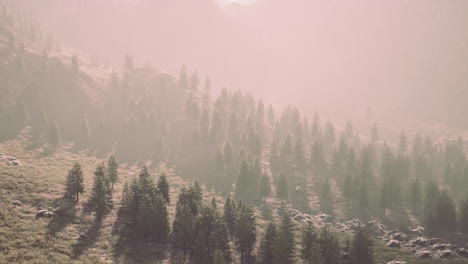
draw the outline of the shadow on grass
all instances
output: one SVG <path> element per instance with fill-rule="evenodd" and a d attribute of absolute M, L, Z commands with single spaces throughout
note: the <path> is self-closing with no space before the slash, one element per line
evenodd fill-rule
<path fill-rule="evenodd" d="M 35 141 L 30 141 L 24 148 L 24 150 L 29 151 L 38 149 L 42 147 L 44 143 L 39 140 L 33 140 Z"/>
<path fill-rule="evenodd" d="M 41 151 L 38 155 L 37 154 L 35 158 L 38 159 L 46 157 L 54 153 L 55 151 L 54 149 L 50 148 L 44 148 L 42 152 Z"/>
<path fill-rule="evenodd" d="M 167 257 L 167 253 L 169 249 L 167 245 L 154 242 L 146 243 L 143 238 L 139 237 L 133 228 L 129 228 L 119 217 L 113 227 L 112 232 L 113 236 L 118 236 L 118 240 L 113 249 L 114 263 L 160 263 Z M 180 262 L 175 262 L 171 261 L 170 263 L 182 263 Z"/>
<path fill-rule="evenodd" d="M 55 211 L 57 215 L 51 219 L 47 227 L 47 235 L 54 235 L 62 230 L 76 219 L 76 215 L 78 210 L 74 201 L 72 201 L 66 198 L 57 198 L 52 204 L 53 208 L 59 207 Z"/>
<path fill-rule="evenodd" d="M 96 241 L 97 240 L 102 223 L 97 221 L 94 221 L 92 226 L 86 231 L 86 233 L 81 235 L 78 242 L 73 246 L 73 259 L 77 259 L 83 254 L 85 250 L 92 246 Z"/>

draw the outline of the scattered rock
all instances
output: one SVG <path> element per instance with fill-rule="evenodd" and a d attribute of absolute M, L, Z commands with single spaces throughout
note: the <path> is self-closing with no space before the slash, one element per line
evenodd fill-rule
<path fill-rule="evenodd" d="M 301 221 L 305 219 L 306 218 L 302 215 L 296 215 L 293 219 L 297 221 Z"/>
<path fill-rule="evenodd" d="M 432 245 L 432 249 L 435 250 L 444 250 L 449 249 L 453 246 L 451 244 L 445 243 L 438 243 L 440 244 L 436 244 Z"/>
<path fill-rule="evenodd" d="M 45 217 L 49 218 L 54 216 L 56 215 L 52 212 L 47 210 L 39 210 L 36 214 L 36 218 L 40 218 Z"/>
<path fill-rule="evenodd" d="M 452 256 L 453 256 L 453 252 L 449 249 L 444 250 L 440 251 L 437 254 L 438 257 L 441 258 L 448 258 Z"/>
<path fill-rule="evenodd" d="M 12 165 L 14 166 L 18 166 L 19 164 L 19 162 L 15 160 L 16 161 L 12 161 Z"/>
<path fill-rule="evenodd" d="M 379 223 L 375 221 L 371 221 L 367 223 L 367 229 L 372 233 L 376 235 L 381 235 L 385 233 L 385 227 L 384 225 Z"/>
<path fill-rule="evenodd" d="M 320 214 L 318 217 L 323 221 L 327 222 L 331 220 L 332 217 L 330 215 L 324 214 Z"/>
<path fill-rule="evenodd" d="M 424 227 L 417 226 L 416 228 L 409 230 L 412 232 L 419 235 L 423 235 L 425 231 Z"/>
<path fill-rule="evenodd" d="M 297 215 L 301 214 L 300 211 L 299 211 L 295 209 L 294 209 L 290 211 L 289 212 L 290 216 L 293 217 Z"/>
<path fill-rule="evenodd" d="M 404 261 L 400 261 L 394 260 L 386 263 L 389 264 L 406 264 L 408 263 Z"/>
<path fill-rule="evenodd" d="M 79 239 L 84 240 L 84 239 L 88 239 L 88 236 L 85 234 L 83 233 L 79 235 Z"/>
<path fill-rule="evenodd" d="M 442 241 L 441 239 L 437 238 L 431 238 L 428 240 L 428 244 L 431 245 L 433 245 L 439 243 L 443 242 Z"/>
<path fill-rule="evenodd" d="M 412 243 L 410 244 L 417 246 L 415 245 L 420 246 L 427 246 L 428 244 L 428 239 L 423 237 L 419 237 L 414 240 L 410 242 Z"/>
<path fill-rule="evenodd" d="M 391 240 L 385 245 L 388 247 L 396 248 L 400 248 L 401 247 L 401 243 L 399 241 L 395 240 Z"/>
<path fill-rule="evenodd" d="M 423 258 L 431 258 L 432 256 L 431 252 L 428 250 L 418 250 L 417 252 L 416 250 L 415 256 Z"/>
<path fill-rule="evenodd" d="M 408 238 L 405 234 L 401 233 L 395 233 L 391 235 L 391 239 L 401 241 L 407 241 L 408 239 Z"/>
<path fill-rule="evenodd" d="M 18 200 L 13 200 L 12 203 L 12 205 L 17 206 L 22 206 L 22 202 Z"/>
<path fill-rule="evenodd" d="M 353 230 L 356 230 L 360 228 L 363 228 L 364 226 L 360 220 L 353 218 L 353 219 L 346 222 L 345 223 L 348 227 L 349 228 Z"/>
<path fill-rule="evenodd" d="M 464 257 L 468 257 L 468 251 L 464 248 L 458 248 L 454 250 L 456 251 L 455 252 L 459 254 L 459 255 Z"/>

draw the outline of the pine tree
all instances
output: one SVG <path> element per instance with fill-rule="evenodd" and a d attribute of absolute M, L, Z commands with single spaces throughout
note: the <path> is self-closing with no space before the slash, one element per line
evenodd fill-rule
<path fill-rule="evenodd" d="M 320 247 L 318 243 L 318 239 L 315 228 L 312 223 L 308 223 L 305 227 L 302 232 L 302 236 L 301 247 L 302 245 L 301 254 L 301 258 L 305 264 L 322 264 L 323 260 Z"/>
<path fill-rule="evenodd" d="M 239 199 L 243 199 L 247 200 L 252 196 L 250 195 L 255 194 L 255 191 L 252 193 L 251 186 L 252 188 L 252 182 L 253 178 L 251 170 L 249 165 L 245 159 L 241 163 L 238 176 L 237 179 L 235 189 L 235 196 Z"/>
<path fill-rule="evenodd" d="M 270 176 L 269 178 L 268 174 L 264 173 L 261 179 L 260 184 L 259 197 L 263 200 L 264 204 L 265 207 L 266 205 L 266 201 L 269 196 L 270 196 L 271 192 L 271 187 Z"/>
<path fill-rule="evenodd" d="M 292 264 L 295 252 L 294 229 L 294 225 L 289 215 L 290 214 L 284 214 L 278 229 L 278 239 L 276 240 L 275 251 L 275 263 L 288 264 Z"/>
<path fill-rule="evenodd" d="M 418 208 L 418 207 L 421 203 L 422 199 L 421 194 L 421 188 L 420 184 L 419 179 L 415 179 L 411 181 L 410 186 L 410 200 L 411 204 L 414 208 Z"/>
<path fill-rule="evenodd" d="M 195 233 L 194 219 L 198 216 L 202 201 L 202 191 L 200 187 L 196 181 L 194 184 L 188 188 L 185 187 L 180 191 L 178 200 L 176 206 L 176 212 L 175 217 L 173 223 L 173 230 L 172 235 L 174 239 L 174 246 L 184 249 L 184 256 L 186 256 L 192 249 L 194 245 Z"/>
<path fill-rule="evenodd" d="M 379 139 L 379 132 L 378 128 L 377 123 L 374 123 L 372 128 L 371 137 L 371 142 L 374 143 Z"/>
<path fill-rule="evenodd" d="M 321 187 L 320 194 L 320 209 L 324 212 L 328 214 L 333 214 L 333 199 L 331 187 L 330 182 L 328 178 L 325 178 Z"/>
<path fill-rule="evenodd" d="M 408 145 L 407 141 L 407 137 L 404 131 L 402 131 L 400 135 L 399 142 L 398 151 L 400 155 L 404 155 L 406 153 Z"/>
<path fill-rule="evenodd" d="M 312 146 L 311 149 L 311 153 L 310 157 L 312 169 L 316 176 L 322 176 L 326 172 L 327 166 L 327 162 L 326 164 L 325 156 L 322 144 L 321 145 L 320 141 L 315 141 Z"/>
<path fill-rule="evenodd" d="M 73 166 L 71 170 L 68 171 L 66 182 L 66 191 L 65 196 L 69 198 L 73 198 L 76 197 L 76 202 L 80 201 L 79 200 L 79 194 L 83 194 L 84 190 L 83 179 L 83 173 L 81 167 L 81 166 L 77 161 Z"/>
<path fill-rule="evenodd" d="M 76 75 L 77 74 L 79 73 L 79 66 L 78 59 L 75 53 L 72 57 L 71 64 L 72 64 L 71 67 L 72 73 Z"/>
<path fill-rule="evenodd" d="M 94 185 L 93 185 L 91 197 L 89 201 L 90 208 L 96 213 L 96 218 L 98 222 L 101 222 L 103 216 L 107 214 L 113 207 L 112 194 L 110 187 L 110 183 L 109 179 L 105 176 L 105 169 L 103 165 L 98 165 L 95 171 L 94 175 Z"/>
<path fill-rule="evenodd" d="M 124 69 L 125 69 L 129 71 L 133 70 L 134 68 L 134 64 L 133 59 L 129 54 L 125 55 L 124 62 Z"/>
<path fill-rule="evenodd" d="M 236 218 L 236 208 L 235 201 L 231 199 L 230 195 L 228 195 L 225 202 L 223 212 L 224 210 L 224 218 L 230 235 L 233 236 L 235 230 Z"/>
<path fill-rule="evenodd" d="M 225 259 L 223 260 L 229 261 L 230 257 L 227 233 L 226 226 L 222 218 L 217 211 L 215 203 L 209 206 L 203 205 L 200 209 L 199 215 L 195 220 L 195 240 L 192 256 L 193 262 L 201 264 L 214 262 L 215 253 L 218 251 L 222 252 Z"/>
<path fill-rule="evenodd" d="M 322 228 L 319 235 L 318 242 L 321 248 L 322 256 L 323 260 L 322 264 L 339 264 L 341 263 L 341 259 L 340 248 L 339 242 L 335 235 L 327 228 Z"/>
<path fill-rule="evenodd" d="M 429 233 L 433 232 L 434 229 L 437 229 L 437 225 L 434 220 L 435 218 L 435 213 L 434 211 L 435 203 L 440 193 L 439 189 L 436 183 L 432 182 L 430 182 L 426 185 L 425 189 L 424 194 L 424 220 L 423 222 L 426 229 Z"/>
<path fill-rule="evenodd" d="M 263 238 L 262 238 L 258 252 L 259 263 L 262 264 L 273 264 L 275 260 L 274 258 L 276 253 L 276 245 L 278 237 L 276 224 L 274 222 L 270 222 L 267 227 L 266 231 Z"/>
<path fill-rule="evenodd" d="M 114 189 L 114 185 L 118 180 L 118 164 L 114 156 L 112 155 L 111 155 L 108 160 L 107 165 L 107 172 L 111 185 L 112 190 Z"/>
<path fill-rule="evenodd" d="M 468 234 L 468 197 L 464 199 L 463 199 L 460 204 L 459 217 L 459 228 L 462 233 L 467 234 Z"/>
<path fill-rule="evenodd" d="M 251 257 L 254 247 L 256 240 L 256 223 L 254 213 L 252 209 L 244 205 L 241 205 L 238 221 L 236 223 L 236 239 L 237 249 L 240 254 L 240 260 L 241 264 L 246 263 L 251 263 Z"/>
<path fill-rule="evenodd" d="M 455 206 L 453 201 L 445 190 L 441 192 L 436 201 L 434 211 L 435 209 L 435 220 L 437 227 L 433 233 L 437 233 L 438 231 L 442 232 L 446 232 L 453 233 L 457 230 L 457 218 Z"/>
<path fill-rule="evenodd" d="M 350 251 L 351 263 L 356 264 L 371 264 L 375 263 L 374 259 L 373 242 L 367 230 L 360 228 L 355 233 L 352 243 Z"/>
<path fill-rule="evenodd" d="M 158 192 L 159 191 L 165 200 L 168 205 L 170 203 L 169 188 L 169 184 L 165 173 L 161 173 L 157 185 Z"/>
<path fill-rule="evenodd" d="M 283 201 L 287 201 L 289 196 L 288 193 L 288 185 L 286 177 L 282 174 L 281 174 L 279 179 L 276 191 L 277 197 L 278 198 Z"/>
<path fill-rule="evenodd" d="M 56 147 L 60 145 L 60 136 L 58 127 L 56 122 L 53 122 L 50 127 L 48 133 L 48 143 L 52 148 L 54 151 Z"/>
<path fill-rule="evenodd" d="M 297 170 L 302 173 L 305 173 L 305 165 L 306 161 L 305 154 L 305 150 L 304 146 L 302 129 L 300 125 L 299 124 L 296 128 L 296 140 L 294 146 L 294 162 Z"/>

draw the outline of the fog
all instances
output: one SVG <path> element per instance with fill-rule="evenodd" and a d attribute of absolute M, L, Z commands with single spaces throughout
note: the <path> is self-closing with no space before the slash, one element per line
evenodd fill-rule
<path fill-rule="evenodd" d="M 209 74 L 218 89 L 222 87 L 252 91 L 272 102 L 282 104 L 295 103 L 310 112 L 320 110 L 330 116 L 349 118 L 362 114 L 369 105 L 383 116 L 390 114 L 409 115 L 419 120 L 442 122 L 457 126 L 466 126 L 467 113 L 464 98 L 468 97 L 468 36 L 466 32 L 468 3 L 464 1 L 406 1 L 304 1 L 259 0 L 249 5 L 219 1 L 220 7 L 210 0 L 109 1 L 105 0 L 58 1 L 54 0 L 40 1 L 20 0 L 26 5 L 34 5 L 42 23 L 64 43 L 80 48 L 115 65 L 121 65 L 122 54 L 131 54 L 139 63 L 150 62 L 176 75 L 182 64 L 199 71 L 202 75 Z"/>
<path fill-rule="evenodd" d="M 468 2 L 459 0 L 371 1 L 241 0 L 0 0 L 0 249 L 0 263 L 130 263 L 219 264 L 345 264 L 468 263 L 468 147 Z"/>

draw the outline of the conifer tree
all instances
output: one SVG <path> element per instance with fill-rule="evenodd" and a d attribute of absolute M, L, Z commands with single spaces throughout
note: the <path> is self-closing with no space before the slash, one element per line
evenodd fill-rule
<path fill-rule="evenodd" d="M 288 213 L 282 216 L 281 222 L 278 229 L 278 239 L 276 240 L 275 251 L 275 263 L 290 264 L 294 263 L 293 259 L 295 252 L 294 229 L 294 225 Z"/>
<path fill-rule="evenodd" d="M 240 254 L 240 260 L 241 264 L 247 263 L 251 263 L 251 258 L 254 247 L 256 240 L 256 222 L 253 210 L 251 208 L 244 205 L 241 205 L 239 212 L 239 216 L 236 225 L 236 239 L 237 249 Z"/>
<path fill-rule="evenodd" d="M 203 264 L 208 263 L 213 263 L 217 251 L 221 251 L 225 261 L 230 261 L 230 255 L 229 250 L 227 229 L 222 217 L 219 214 L 216 208 L 216 204 L 212 203 L 210 206 L 204 205 L 200 208 L 199 216 L 195 220 L 195 239 L 194 248 L 192 254 L 192 258 L 195 263 Z"/>
<path fill-rule="evenodd" d="M 314 174 L 318 176 L 324 176 L 325 171 L 326 173 L 327 166 L 324 152 L 323 147 L 320 141 L 315 141 L 312 146 L 311 149 L 311 153 L 310 158 L 312 169 Z"/>
<path fill-rule="evenodd" d="M 165 200 L 168 205 L 170 203 L 169 188 L 169 184 L 165 173 L 161 173 L 157 185 L 158 192 L 159 191 Z"/>
<path fill-rule="evenodd" d="M 453 200 L 449 197 L 448 193 L 444 190 L 440 194 L 437 199 L 434 207 L 435 219 L 435 225 L 433 229 L 427 231 L 434 233 L 442 232 L 449 233 L 454 233 L 457 229 L 457 218 L 455 206 Z"/>
<path fill-rule="evenodd" d="M 185 187 L 180 191 L 178 200 L 176 206 L 176 212 L 175 217 L 173 223 L 172 235 L 174 239 L 174 245 L 184 250 L 184 257 L 193 249 L 195 236 L 195 232 L 194 219 L 198 216 L 202 201 L 202 191 L 200 187 L 196 181 L 193 185 L 188 188 Z"/>
<path fill-rule="evenodd" d="M 105 173 L 105 169 L 103 165 L 98 165 L 95 171 L 94 175 L 94 183 L 90 200 L 89 199 L 89 204 L 91 208 L 96 214 L 96 218 L 98 222 L 101 222 L 103 216 L 104 216 L 113 208 L 112 194 L 110 186 L 110 180 L 106 177 Z"/>
<path fill-rule="evenodd" d="M 81 167 L 81 165 L 77 162 L 75 162 L 71 170 L 68 171 L 66 182 L 66 191 L 65 196 L 69 198 L 73 198 L 76 197 L 76 202 L 80 201 L 79 200 L 79 194 L 83 194 L 84 190 L 83 179 L 83 173 Z"/>
<path fill-rule="evenodd" d="M 315 228 L 314 228 L 313 224 L 309 222 L 304 228 L 302 232 L 302 236 L 301 247 L 302 245 L 301 254 L 301 258 L 305 264 L 322 264 L 323 260 L 320 247 L 318 243 L 318 239 Z"/>
<path fill-rule="evenodd" d="M 79 66 L 78 59 L 75 53 L 72 57 L 71 63 L 72 65 L 71 64 L 72 73 L 76 75 L 77 73 L 78 75 L 79 70 Z"/>
<path fill-rule="evenodd" d="M 322 228 L 319 235 L 318 242 L 321 248 L 322 256 L 323 260 L 322 264 L 339 264 L 341 263 L 341 259 L 340 248 L 339 242 L 335 235 L 327 228 Z"/>
<path fill-rule="evenodd" d="M 320 194 L 320 207 L 322 211 L 328 214 L 333 214 L 333 199 L 330 182 L 328 178 L 325 178 L 321 187 Z"/>
<path fill-rule="evenodd" d="M 107 165 L 107 172 L 111 185 L 112 190 L 114 189 L 114 185 L 118 180 L 118 164 L 114 156 L 112 155 L 111 155 L 108 160 Z"/>
<path fill-rule="evenodd" d="M 253 179 L 252 172 L 249 165 L 245 159 L 241 163 L 238 176 L 237 179 L 235 189 L 235 196 L 239 199 L 249 199 L 253 193 L 254 195 L 256 191 L 251 189 Z M 251 192 L 254 191 L 254 193 Z"/>
<path fill-rule="evenodd" d="M 288 183 L 286 178 L 282 173 L 279 178 L 276 190 L 277 198 L 278 198 L 283 201 L 287 201 L 289 196 L 288 191 Z"/>
<path fill-rule="evenodd" d="M 57 124 L 57 122 L 53 122 L 50 127 L 48 133 L 48 138 L 47 136 L 48 142 L 48 143 L 52 148 L 54 151 L 56 147 L 60 145 L 60 135 L 59 130 Z"/>
<path fill-rule="evenodd" d="M 223 210 L 224 214 L 224 218 L 230 235 L 233 236 L 235 230 L 236 218 L 236 208 L 235 201 L 231 199 L 230 195 L 228 195 L 225 202 Z"/>
<path fill-rule="evenodd" d="M 261 179 L 260 184 L 259 197 L 263 200 L 264 204 L 265 207 L 266 205 L 266 201 L 269 196 L 270 196 L 271 192 L 271 183 L 268 174 L 264 173 Z"/>
<path fill-rule="evenodd" d="M 274 222 L 270 222 L 267 227 L 266 231 L 261 241 L 260 246 L 258 252 L 258 260 L 260 264 L 271 264 L 275 263 L 276 247 L 278 237 L 276 224 Z"/>
<path fill-rule="evenodd" d="M 420 184 L 419 179 L 415 179 L 411 181 L 410 186 L 410 200 L 411 204 L 414 208 L 418 208 L 422 201 L 421 188 Z"/>
<path fill-rule="evenodd" d="M 367 230 L 360 228 L 355 232 L 352 243 L 351 247 L 350 252 L 351 263 L 356 264 L 371 264 L 375 263 L 374 256 L 373 246 L 373 242 Z"/>
<path fill-rule="evenodd" d="M 468 234 L 468 198 L 466 198 L 462 200 L 460 204 L 459 217 L 459 228 L 462 233 L 467 234 Z"/>

